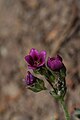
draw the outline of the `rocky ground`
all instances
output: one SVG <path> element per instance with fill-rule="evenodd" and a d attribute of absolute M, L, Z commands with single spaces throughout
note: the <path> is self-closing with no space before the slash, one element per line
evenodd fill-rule
<path fill-rule="evenodd" d="M 26 89 L 24 83 L 23 85 L 22 79 L 26 76 L 27 66 L 24 60 L 24 56 L 28 53 L 31 48 L 35 48 L 39 50 L 46 49 L 49 55 L 53 56 L 58 53 L 62 56 L 64 60 L 64 64 L 66 65 L 67 69 L 67 74 L 66 81 L 68 89 L 67 94 L 65 98 L 68 109 L 71 115 L 71 120 L 77 120 L 76 118 L 74 119 L 74 108 L 80 108 L 80 53 L 80 0 L 0 0 L 0 97 L 0 120 L 53 120 L 53 115 L 55 119 L 56 120 L 64 120 L 63 112 L 59 105 L 48 93 L 44 91 L 38 94 L 36 94 Z"/>

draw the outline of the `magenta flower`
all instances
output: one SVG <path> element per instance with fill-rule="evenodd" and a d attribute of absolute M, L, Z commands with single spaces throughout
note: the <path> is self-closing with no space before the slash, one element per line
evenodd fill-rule
<path fill-rule="evenodd" d="M 28 70 L 26 78 L 25 77 L 24 82 L 28 85 L 32 85 L 34 82 L 35 84 L 36 78 L 37 77 L 33 76 Z"/>
<path fill-rule="evenodd" d="M 29 68 L 32 69 L 36 69 L 44 65 L 45 63 L 46 55 L 46 51 L 43 51 L 39 52 L 35 49 L 33 47 L 30 51 L 29 55 L 25 56 L 25 60 L 27 61 L 28 65 Z"/>
<path fill-rule="evenodd" d="M 52 70 L 60 70 L 64 65 L 62 62 L 62 58 L 58 55 L 55 57 L 51 58 L 49 57 L 47 62 L 47 66 Z"/>

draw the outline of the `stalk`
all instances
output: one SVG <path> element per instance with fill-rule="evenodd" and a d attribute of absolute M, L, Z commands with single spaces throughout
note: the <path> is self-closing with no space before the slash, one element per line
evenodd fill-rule
<path fill-rule="evenodd" d="M 65 116 L 66 120 L 70 120 L 70 116 L 67 108 L 65 104 L 64 100 L 60 100 L 61 105 L 62 105 Z"/>

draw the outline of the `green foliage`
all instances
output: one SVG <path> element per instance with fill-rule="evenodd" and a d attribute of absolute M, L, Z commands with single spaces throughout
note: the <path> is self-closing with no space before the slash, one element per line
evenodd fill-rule
<path fill-rule="evenodd" d="M 66 70 L 65 66 L 61 69 L 60 70 L 60 74 L 62 78 L 65 78 L 66 76 Z"/>
<path fill-rule="evenodd" d="M 46 68 L 46 74 L 44 75 L 46 79 L 47 79 L 52 83 L 54 83 L 55 79 L 55 75 L 54 72 L 47 67 Z"/>
<path fill-rule="evenodd" d="M 40 74 L 40 69 L 36 69 L 32 71 L 35 73 L 36 74 Z"/>
<path fill-rule="evenodd" d="M 51 75 L 49 78 L 50 82 L 53 83 L 54 83 L 55 77 Z"/>
<path fill-rule="evenodd" d="M 43 90 L 46 90 L 46 88 L 44 84 L 44 81 L 40 79 L 35 80 L 37 81 L 32 85 L 33 86 L 27 87 L 34 92 L 39 92 Z"/>
<path fill-rule="evenodd" d="M 38 68 L 32 71 L 36 74 L 40 74 L 42 75 L 46 74 L 46 67 L 41 67 L 39 68 Z"/>

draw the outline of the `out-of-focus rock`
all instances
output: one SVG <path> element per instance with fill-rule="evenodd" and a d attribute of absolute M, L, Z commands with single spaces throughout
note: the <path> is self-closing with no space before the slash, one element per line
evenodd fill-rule
<path fill-rule="evenodd" d="M 7 106 L 5 100 L 1 98 L 0 103 L 0 114 L 4 112 L 6 110 Z"/>
<path fill-rule="evenodd" d="M 7 85 L 2 87 L 2 91 L 5 97 L 9 100 L 16 100 L 19 96 L 21 94 L 21 90 L 19 88 L 15 83 L 12 82 L 8 84 Z"/>
<path fill-rule="evenodd" d="M 5 48 L 7 47 L 1 46 L 0 51 L 1 56 L 5 58 L 8 54 L 8 50 Z"/>
<path fill-rule="evenodd" d="M 21 27 L 20 20 L 19 22 L 18 15 L 21 14 L 21 8 L 20 4 L 18 0 L 14 1 L 15 0 L 6 0 L 8 1 L 4 0 L 0 0 L 0 36 L 2 36 L 4 38 L 14 36 L 15 37 L 19 34 Z"/>
<path fill-rule="evenodd" d="M 31 0 L 27 1 L 25 0 L 25 2 L 30 8 L 35 9 L 37 6 L 38 8 L 38 0 L 33 0 L 35 1 Z"/>
<path fill-rule="evenodd" d="M 20 114 L 16 115 L 14 114 L 11 118 L 10 120 L 29 120 L 31 119 L 27 119 L 27 116 L 21 115 Z"/>

